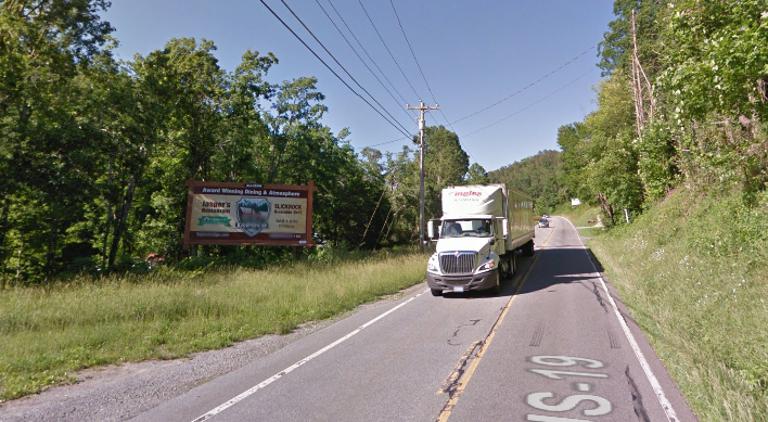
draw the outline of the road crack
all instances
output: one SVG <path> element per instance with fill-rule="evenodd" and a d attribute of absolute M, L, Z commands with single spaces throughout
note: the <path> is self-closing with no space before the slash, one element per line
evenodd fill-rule
<path fill-rule="evenodd" d="M 456 343 L 452 343 L 453 339 L 457 338 L 462 328 L 475 326 L 482 320 L 480 319 L 470 319 L 470 324 L 460 324 L 452 334 L 450 338 L 447 340 L 447 344 L 451 346 L 459 346 L 463 343 L 460 342 Z"/>
<path fill-rule="evenodd" d="M 450 374 L 437 392 L 438 395 L 447 393 L 450 400 L 456 392 L 462 377 L 466 370 L 470 361 L 476 357 L 479 350 L 484 342 L 484 340 L 480 340 L 472 343 L 465 353 L 463 354 L 454 370 Z"/>
<path fill-rule="evenodd" d="M 629 387 L 634 411 L 639 421 L 644 422 L 650 422 L 650 419 L 644 407 L 643 403 L 643 399 L 641 393 L 640 393 L 636 383 L 632 377 L 630 373 L 629 366 L 627 366 L 625 370 L 625 374 Z"/>

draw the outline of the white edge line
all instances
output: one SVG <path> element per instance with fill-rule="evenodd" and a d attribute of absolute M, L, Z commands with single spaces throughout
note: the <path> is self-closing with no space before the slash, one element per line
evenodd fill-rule
<path fill-rule="evenodd" d="M 612 296 L 607 287 L 602 275 L 598 270 L 581 239 L 576 227 L 571 223 L 569 219 L 562 217 L 574 228 L 585 253 L 587 255 L 592 266 L 610 303 L 616 317 L 642 369 L 654 392 L 660 405 L 664 411 L 668 422 L 674 422 L 679 421 L 675 411 L 665 394 L 662 387 L 653 372 L 623 316 L 621 314 Z"/>
<path fill-rule="evenodd" d="M 205 421 L 229 408 L 279 379 L 298 368 L 359 333 L 363 330 L 409 303 L 426 292 L 426 290 L 415 295 L 365 323 L 349 333 L 295 363 L 236 396 L 193 420 L 192 422 L 201 422 Z"/>

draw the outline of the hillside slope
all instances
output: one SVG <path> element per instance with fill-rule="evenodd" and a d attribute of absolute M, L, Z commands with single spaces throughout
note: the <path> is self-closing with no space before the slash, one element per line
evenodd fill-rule
<path fill-rule="evenodd" d="M 619 227 L 591 238 L 588 243 L 604 266 L 608 275 L 639 324 L 644 330 L 700 418 L 709 421 L 768 421 L 768 275 L 768 195 L 763 193 L 756 206 L 746 207 L 739 192 L 703 195 L 699 192 L 679 191 L 652 207 L 632 224 Z"/>

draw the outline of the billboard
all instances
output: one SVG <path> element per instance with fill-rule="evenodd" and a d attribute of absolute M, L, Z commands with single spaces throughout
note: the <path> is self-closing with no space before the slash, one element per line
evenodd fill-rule
<path fill-rule="evenodd" d="M 187 181 L 188 195 L 184 241 L 185 247 L 192 244 L 248 245 L 312 246 L 312 201 L 313 193 L 316 189 L 313 181 L 306 185 L 291 185 Z"/>

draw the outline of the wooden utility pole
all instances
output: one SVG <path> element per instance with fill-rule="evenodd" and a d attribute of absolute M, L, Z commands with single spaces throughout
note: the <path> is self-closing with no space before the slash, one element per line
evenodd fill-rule
<path fill-rule="evenodd" d="M 425 112 L 427 111 L 439 109 L 439 105 L 436 104 L 431 106 L 425 104 L 420 99 L 418 106 L 412 106 L 405 104 L 408 110 L 419 110 L 419 118 L 418 122 L 419 126 L 419 142 L 420 158 L 419 162 L 420 166 L 420 180 L 419 213 L 419 234 L 420 246 L 423 250 L 425 246 L 425 189 L 424 185 L 425 173 L 424 167 L 425 153 L 425 139 L 424 135 L 425 127 Z"/>

